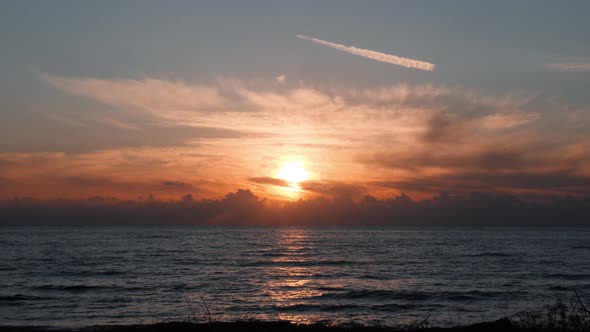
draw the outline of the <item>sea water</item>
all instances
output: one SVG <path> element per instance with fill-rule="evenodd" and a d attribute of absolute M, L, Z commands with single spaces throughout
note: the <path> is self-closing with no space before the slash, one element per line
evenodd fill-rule
<path fill-rule="evenodd" d="M 590 302 L 590 228 L 269 228 L 155 227 L 104 228 L 95 227 L 0 228 L 0 325 L 36 325 L 73 327 L 102 324 L 130 324 L 185 320 L 283 319 L 301 323 L 324 322 L 393 325 L 427 318 L 439 326 L 491 320 L 514 314 L 521 310 L 535 310 L 558 299 L 569 300 L 575 288 L 582 298 Z"/>

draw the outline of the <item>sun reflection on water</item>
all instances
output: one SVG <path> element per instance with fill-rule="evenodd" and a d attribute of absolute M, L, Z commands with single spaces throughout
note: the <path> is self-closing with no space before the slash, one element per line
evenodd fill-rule
<path fill-rule="evenodd" d="M 277 231 L 276 240 L 280 253 L 272 259 L 273 263 L 267 272 L 270 276 L 269 280 L 265 285 L 265 292 L 277 308 L 290 308 L 296 306 L 317 305 L 318 301 L 313 299 L 323 295 L 322 292 L 310 286 L 314 272 L 308 265 L 313 252 L 315 248 L 306 241 L 308 237 L 307 230 L 301 229 L 286 228 Z M 295 323 L 305 324 L 314 322 L 318 320 L 317 315 L 313 315 L 302 312 L 292 313 L 280 312 L 277 317 L 282 320 L 288 320 Z"/>

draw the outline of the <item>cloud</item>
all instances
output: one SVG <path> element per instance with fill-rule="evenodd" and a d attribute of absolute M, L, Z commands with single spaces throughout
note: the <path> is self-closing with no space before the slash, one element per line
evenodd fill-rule
<path fill-rule="evenodd" d="M 159 116 L 164 115 L 160 112 L 171 111 L 200 111 L 207 112 L 229 108 L 219 89 L 215 86 L 199 84 L 190 84 L 178 81 L 171 81 L 151 78 L 145 79 L 114 79 L 110 80 L 94 78 L 79 78 L 61 77 L 40 73 L 39 77 L 53 86 L 74 95 L 96 99 L 106 104 L 124 109 L 134 109 L 146 111 L 156 111 L 154 115 Z"/>
<path fill-rule="evenodd" d="M 388 188 L 394 188 L 401 191 L 410 192 L 444 192 L 449 191 L 456 194 L 463 194 L 480 191 L 489 192 L 502 192 L 525 196 L 532 194 L 539 196 L 558 195 L 571 195 L 582 196 L 589 195 L 590 177 L 577 175 L 562 171 L 539 173 L 523 171 L 507 172 L 481 172 L 469 170 L 452 174 L 416 177 L 401 180 L 379 181 L 371 183 L 371 185 Z"/>
<path fill-rule="evenodd" d="M 588 147 L 582 147 L 543 143 L 539 141 L 530 142 L 526 139 L 522 140 L 506 138 L 489 143 L 475 141 L 471 144 L 423 144 L 415 150 L 389 151 L 361 157 L 360 161 L 371 166 L 401 172 L 402 176 L 395 176 L 387 180 L 370 182 L 371 186 L 390 188 L 413 193 L 429 193 L 446 191 L 463 193 L 473 191 L 489 191 L 528 195 L 533 192 L 539 195 L 584 195 L 588 194 L 590 156 Z"/>
<path fill-rule="evenodd" d="M 283 187 L 288 187 L 291 185 L 286 181 L 281 179 L 270 177 L 251 177 L 247 179 L 249 180 L 248 181 L 259 184 L 271 185 Z"/>
<path fill-rule="evenodd" d="M 209 197 L 217 197 L 221 190 L 228 190 L 233 187 L 225 183 L 223 178 L 208 179 L 208 175 L 212 168 L 217 169 L 220 157 L 215 155 L 195 154 L 195 146 L 190 147 L 162 148 L 135 148 L 124 150 L 109 150 L 75 154 L 65 153 L 24 153 L 0 154 L 0 173 L 11 181 L 4 186 L 0 186 L 0 197 L 29 196 L 44 198 L 77 198 L 95 195 L 112 196 L 122 198 L 131 198 L 151 193 L 164 198 L 177 197 L 178 194 L 196 193 Z"/>
<path fill-rule="evenodd" d="M 284 84 L 286 81 L 286 75 L 282 74 L 275 77 L 275 78 L 277 82 L 277 83 L 282 84 Z"/>
<path fill-rule="evenodd" d="M 118 179 L 114 178 L 88 175 L 81 175 L 77 176 L 68 176 L 57 179 L 59 183 L 83 188 L 90 187 L 95 189 L 100 188 L 106 188 L 110 190 L 120 191 L 129 191 L 141 195 L 141 194 L 156 193 L 177 193 L 198 192 L 201 190 L 192 184 L 180 181 L 160 181 L 162 182 L 139 180 Z"/>
<path fill-rule="evenodd" d="M 97 120 L 113 127 L 122 129 L 131 130 L 138 131 L 136 130 L 141 130 L 140 128 L 134 125 L 118 120 L 114 118 L 103 117 L 99 117 Z"/>
<path fill-rule="evenodd" d="M 558 62 L 554 63 L 550 63 L 545 65 L 545 67 L 552 70 L 563 71 L 586 72 L 590 71 L 590 63 L 588 62 Z"/>
<path fill-rule="evenodd" d="M 432 71 L 436 68 L 434 64 L 422 61 L 379 52 L 366 49 L 359 48 L 352 46 L 348 46 L 334 43 L 315 38 L 302 35 L 296 35 L 298 38 L 311 41 L 318 44 L 336 49 L 345 52 L 367 58 L 378 61 L 410 68 L 420 69 L 426 71 Z"/>
<path fill-rule="evenodd" d="M 62 138 L 43 137 L 48 147 L 66 142 L 81 144 L 71 137 L 91 137 L 93 142 L 100 138 L 100 144 L 91 144 L 94 149 L 109 150 L 81 154 L 86 147 L 61 151 L 77 151 L 80 155 L 65 154 L 49 164 L 21 163 L 8 167 L 7 178 L 22 181 L 32 188 L 47 188 L 41 173 L 64 177 L 101 175 L 152 183 L 171 178 L 179 182 L 194 183 L 199 179 L 208 179 L 221 184 L 204 185 L 212 195 L 219 195 L 233 185 L 262 191 L 265 197 L 277 197 L 277 186 L 285 186 L 282 180 L 272 178 L 287 157 L 295 156 L 306 162 L 313 180 L 301 184 L 302 196 L 357 197 L 366 193 L 380 195 L 407 189 L 424 189 L 423 195 L 432 195 L 439 190 L 462 191 L 467 189 L 535 190 L 552 194 L 556 192 L 571 193 L 572 189 L 549 180 L 556 173 L 579 177 L 590 176 L 590 148 L 584 142 L 588 140 L 587 125 L 564 114 L 568 108 L 556 98 L 547 98 L 537 93 L 515 93 L 496 95 L 457 86 L 425 84 L 400 84 L 360 88 L 355 86 L 328 84 L 313 84 L 289 79 L 278 85 L 275 77 L 260 80 L 218 79 L 198 83 L 154 78 L 138 79 L 108 79 L 56 77 L 47 75 L 43 78 L 62 91 L 110 106 L 107 118 L 118 121 L 96 121 L 105 124 L 95 129 L 87 123 Z M 547 187 L 532 181 L 526 186 L 502 184 L 493 177 L 511 174 L 539 176 L 547 175 Z M 134 122 L 132 117 L 119 118 L 126 110 L 149 115 L 153 122 Z M 5 133 L 0 133 L 0 145 L 16 142 Z M 398 188 L 372 185 L 379 182 L 396 183 Z M 474 173 L 491 180 L 479 182 L 473 180 Z M 421 179 L 434 179 L 430 187 Z"/>
<path fill-rule="evenodd" d="M 531 113 L 526 113 L 519 112 L 511 114 L 507 113 L 500 113 L 494 114 L 484 117 L 481 121 L 483 126 L 489 129 L 508 129 L 532 123 L 540 118 L 539 114 Z"/>
<path fill-rule="evenodd" d="M 174 191 L 190 191 L 194 192 L 199 190 L 194 185 L 179 181 L 165 181 L 161 183 L 163 184 L 162 185 Z"/>
<path fill-rule="evenodd" d="M 424 146 L 418 150 L 412 151 L 381 153 L 374 154 L 362 160 L 365 162 L 383 167 L 411 170 L 426 168 L 435 168 L 451 170 L 456 172 L 460 169 L 479 170 L 488 170 L 499 171 L 508 169 L 512 170 L 527 166 L 533 165 L 540 160 L 530 160 L 525 148 L 518 149 L 513 147 L 500 145 L 482 146 L 476 146 L 469 148 L 456 148 L 441 146 Z"/>
<path fill-rule="evenodd" d="M 396 122 L 405 115 L 416 118 L 423 115 L 430 116 L 432 111 L 446 111 L 477 116 L 502 113 L 496 117 L 488 119 L 489 127 L 497 127 L 511 123 L 524 123 L 528 119 L 522 119 L 520 109 L 532 103 L 537 96 L 533 94 L 516 94 L 504 96 L 492 96 L 458 87 L 431 84 L 419 85 L 399 84 L 381 87 L 361 88 L 342 86 L 318 86 L 302 83 L 291 85 L 286 83 L 278 85 L 266 82 L 219 79 L 212 83 L 189 84 L 181 81 L 167 81 L 153 78 L 140 80 L 122 79 L 75 78 L 54 76 L 43 74 L 43 79 L 59 89 L 73 95 L 84 97 L 124 110 L 138 110 L 154 116 L 163 124 L 206 126 L 265 131 L 278 125 L 292 124 L 299 127 L 311 124 L 315 127 L 321 123 L 325 127 L 327 122 L 333 126 L 351 126 L 358 129 L 357 122 Z M 108 125 L 124 128 L 134 124 L 127 121 L 108 121 Z M 280 130 L 282 136 L 286 130 Z M 115 118 L 113 113 L 109 119 Z"/>
<path fill-rule="evenodd" d="M 351 183 L 347 183 L 339 181 L 329 181 L 309 180 L 301 182 L 298 186 L 300 190 L 312 194 L 311 196 L 317 196 L 315 195 L 345 199 L 356 199 L 362 196 L 366 192 L 366 188 L 362 185 Z M 251 177 L 247 180 L 253 183 L 283 187 L 291 187 L 293 186 L 286 181 L 281 179 L 270 177 Z"/>
<path fill-rule="evenodd" d="M 2 177 L 0 177 L 0 186 L 5 186 L 14 184 L 14 181 L 10 180 L 11 179 L 6 179 Z"/>
<path fill-rule="evenodd" d="M 301 188 L 306 191 L 324 196 L 348 200 L 357 199 L 366 193 L 366 188 L 362 185 L 352 183 L 348 183 L 339 181 L 306 181 L 301 183 Z"/>
<path fill-rule="evenodd" d="M 99 120 L 99 123 L 82 127 L 76 126 L 60 126 L 58 130 L 37 130 L 34 135 L 21 136 L 22 128 L 9 128 L 0 132 L 0 153 L 5 152 L 57 152 L 80 153 L 99 150 L 135 147 L 169 147 L 190 145 L 202 140 L 215 139 L 228 139 L 244 137 L 260 137 L 265 134 L 230 129 L 201 126 L 188 126 L 174 123 L 169 125 L 159 124 L 145 124 L 141 127 L 131 125 L 124 127 L 124 124 L 118 125 L 111 123 L 102 125 L 103 121 Z"/>

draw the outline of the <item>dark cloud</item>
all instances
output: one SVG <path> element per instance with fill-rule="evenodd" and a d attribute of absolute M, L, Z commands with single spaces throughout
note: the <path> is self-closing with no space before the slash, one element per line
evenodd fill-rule
<path fill-rule="evenodd" d="M 438 112 L 429 118 L 426 123 L 426 129 L 421 138 L 425 142 L 430 143 L 459 142 L 465 135 L 465 124 L 453 117 L 442 112 Z"/>
<path fill-rule="evenodd" d="M 366 188 L 361 185 L 334 181 L 304 181 L 298 184 L 301 190 L 318 195 L 343 199 L 355 199 L 361 197 L 366 192 Z M 272 185 L 284 187 L 289 187 L 290 185 L 287 181 L 280 179 L 269 177 L 252 177 L 247 179 L 251 182 L 259 184 Z"/>
<path fill-rule="evenodd" d="M 165 181 L 161 184 L 165 187 L 175 190 L 195 191 L 197 189 L 192 185 L 187 183 L 176 181 Z"/>
<path fill-rule="evenodd" d="M 269 185 L 272 185 L 284 187 L 288 187 L 289 183 L 286 181 L 281 179 L 269 177 L 251 177 L 247 180 L 253 183 Z"/>
<path fill-rule="evenodd" d="M 461 173 L 437 176 L 425 176 L 418 178 L 406 179 L 398 181 L 394 180 L 390 181 L 381 181 L 371 182 L 370 184 L 377 187 L 394 188 L 402 191 L 413 192 L 437 192 L 446 191 L 459 193 L 463 193 L 473 191 L 511 191 L 515 192 L 538 191 L 543 191 L 548 194 L 552 192 L 565 194 L 584 195 L 590 193 L 590 177 L 561 172 L 534 173 L 520 172 L 493 173 L 471 172 L 463 172 Z"/>
<path fill-rule="evenodd" d="M 115 192 L 134 192 L 142 194 L 148 192 L 173 192 L 200 192 L 199 188 L 191 184 L 179 181 L 163 181 L 158 183 L 125 181 L 112 179 L 103 177 L 98 177 L 78 176 L 76 177 L 64 177 L 55 179 L 58 183 L 68 185 L 77 188 L 81 188 L 85 189 L 90 188 L 106 188 Z"/>
<path fill-rule="evenodd" d="M 514 173 L 500 174 L 499 173 L 477 174 L 464 174 L 455 178 L 471 182 L 479 182 L 483 184 L 488 184 L 496 186 L 530 189 L 570 189 L 578 191 L 582 190 L 590 191 L 590 177 L 577 175 L 564 172 L 532 173 L 519 172 Z"/>
<path fill-rule="evenodd" d="M 333 199 L 323 197 L 284 203 L 273 202 L 262 199 L 249 190 L 237 190 L 218 200 L 197 200 L 191 195 L 183 195 L 178 201 L 161 201 L 154 198 L 136 201 L 120 201 L 111 198 L 96 196 L 86 200 L 62 200 L 42 201 L 30 199 L 16 199 L 0 201 L 0 225 L 18 224 L 23 225 L 236 225 L 369 225 L 391 226 L 450 225 L 475 226 L 479 225 L 496 226 L 567 225 L 590 226 L 590 198 L 549 197 L 541 201 L 522 200 L 516 196 L 474 192 L 458 195 L 442 193 L 431 200 L 415 201 L 408 196 L 401 195 L 385 199 L 379 199 L 369 196 L 357 201 Z"/>
<path fill-rule="evenodd" d="M 590 162 L 590 155 L 587 151 L 587 147 L 577 143 L 555 138 L 537 131 L 528 131 L 517 133 L 502 131 L 491 132 L 482 126 L 480 119 L 466 115 L 448 114 L 442 111 L 432 115 L 426 123 L 425 130 L 417 136 L 417 143 L 411 148 L 393 146 L 373 153 L 360 156 L 358 161 L 371 167 L 400 170 L 405 171 L 404 177 L 398 179 L 381 181 L 371 184 L 406 191 L 428 193 L 443 191 L 457 192 L 498 190 L 505 191 L 544 191 L 548 194 L 560 193 L 585 194 L 589 177 L 581 174 L 587 174 L 584 169 Z M 505 121 L 509 122 L 514 120 L 509 118 L 501 118 L 500 122 Z"/>
<path fill-rule="evenodd" d="M 11 160 L 5 159 L 0 156 L 0 169 L 5 168 L 12 167 L 16 165 L 16 162 L 15 162 Z"/>
<path fill-rule="evenodd" d="M 413 169 L 431 167 L 444 168 L 467 169 L 476 170 L 480 169 L 489 170 L 515 170 L 530 167 L 538 164 L 539 160 L 529 156 L 529 149 L 523 148 L 519 148 L 491 145 L 483 146 L 478 150 L 472 150 L 462 151 L 460 147 L 454 148 L 441 147 L 435 148 L 426 148 L 394 153 L 376 153 L 370 156 L 360 158 L 361 162 L 387 168 L 393 168 L 415 170 Z"/>
<path fill-rule="evenodd" d="M 325 196 L 343 199 L 355 199 L 361 197 L 367 191 L 362 185 L 346 183 L 342 182 L 334 181 L 306 181 L 301 183 L 301 187 L 303 190 Z"/>

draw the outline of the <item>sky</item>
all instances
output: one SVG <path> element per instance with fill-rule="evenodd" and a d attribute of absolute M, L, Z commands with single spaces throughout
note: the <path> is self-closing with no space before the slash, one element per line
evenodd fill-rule
<path fill-rule="evenodd" d="M 186 195 L 200 199 L 219 199 L 241 188 L 273 201 L 293 201 L 322 197 L 359 199 L 368 194 L 379 199 L 405 194 L 421 200 L 446 192 L 458 195 L 479 192 L 516 195 L 521 197 L 586 196 L 590 194 L 590 52 L 589 1 L 190 1 L 22 1 L 3 1 L 0 12 L 0 199 L 18 197 L 83 199 L 96 196 L 138 200 L 143 199 L 179 200 Z"/>

